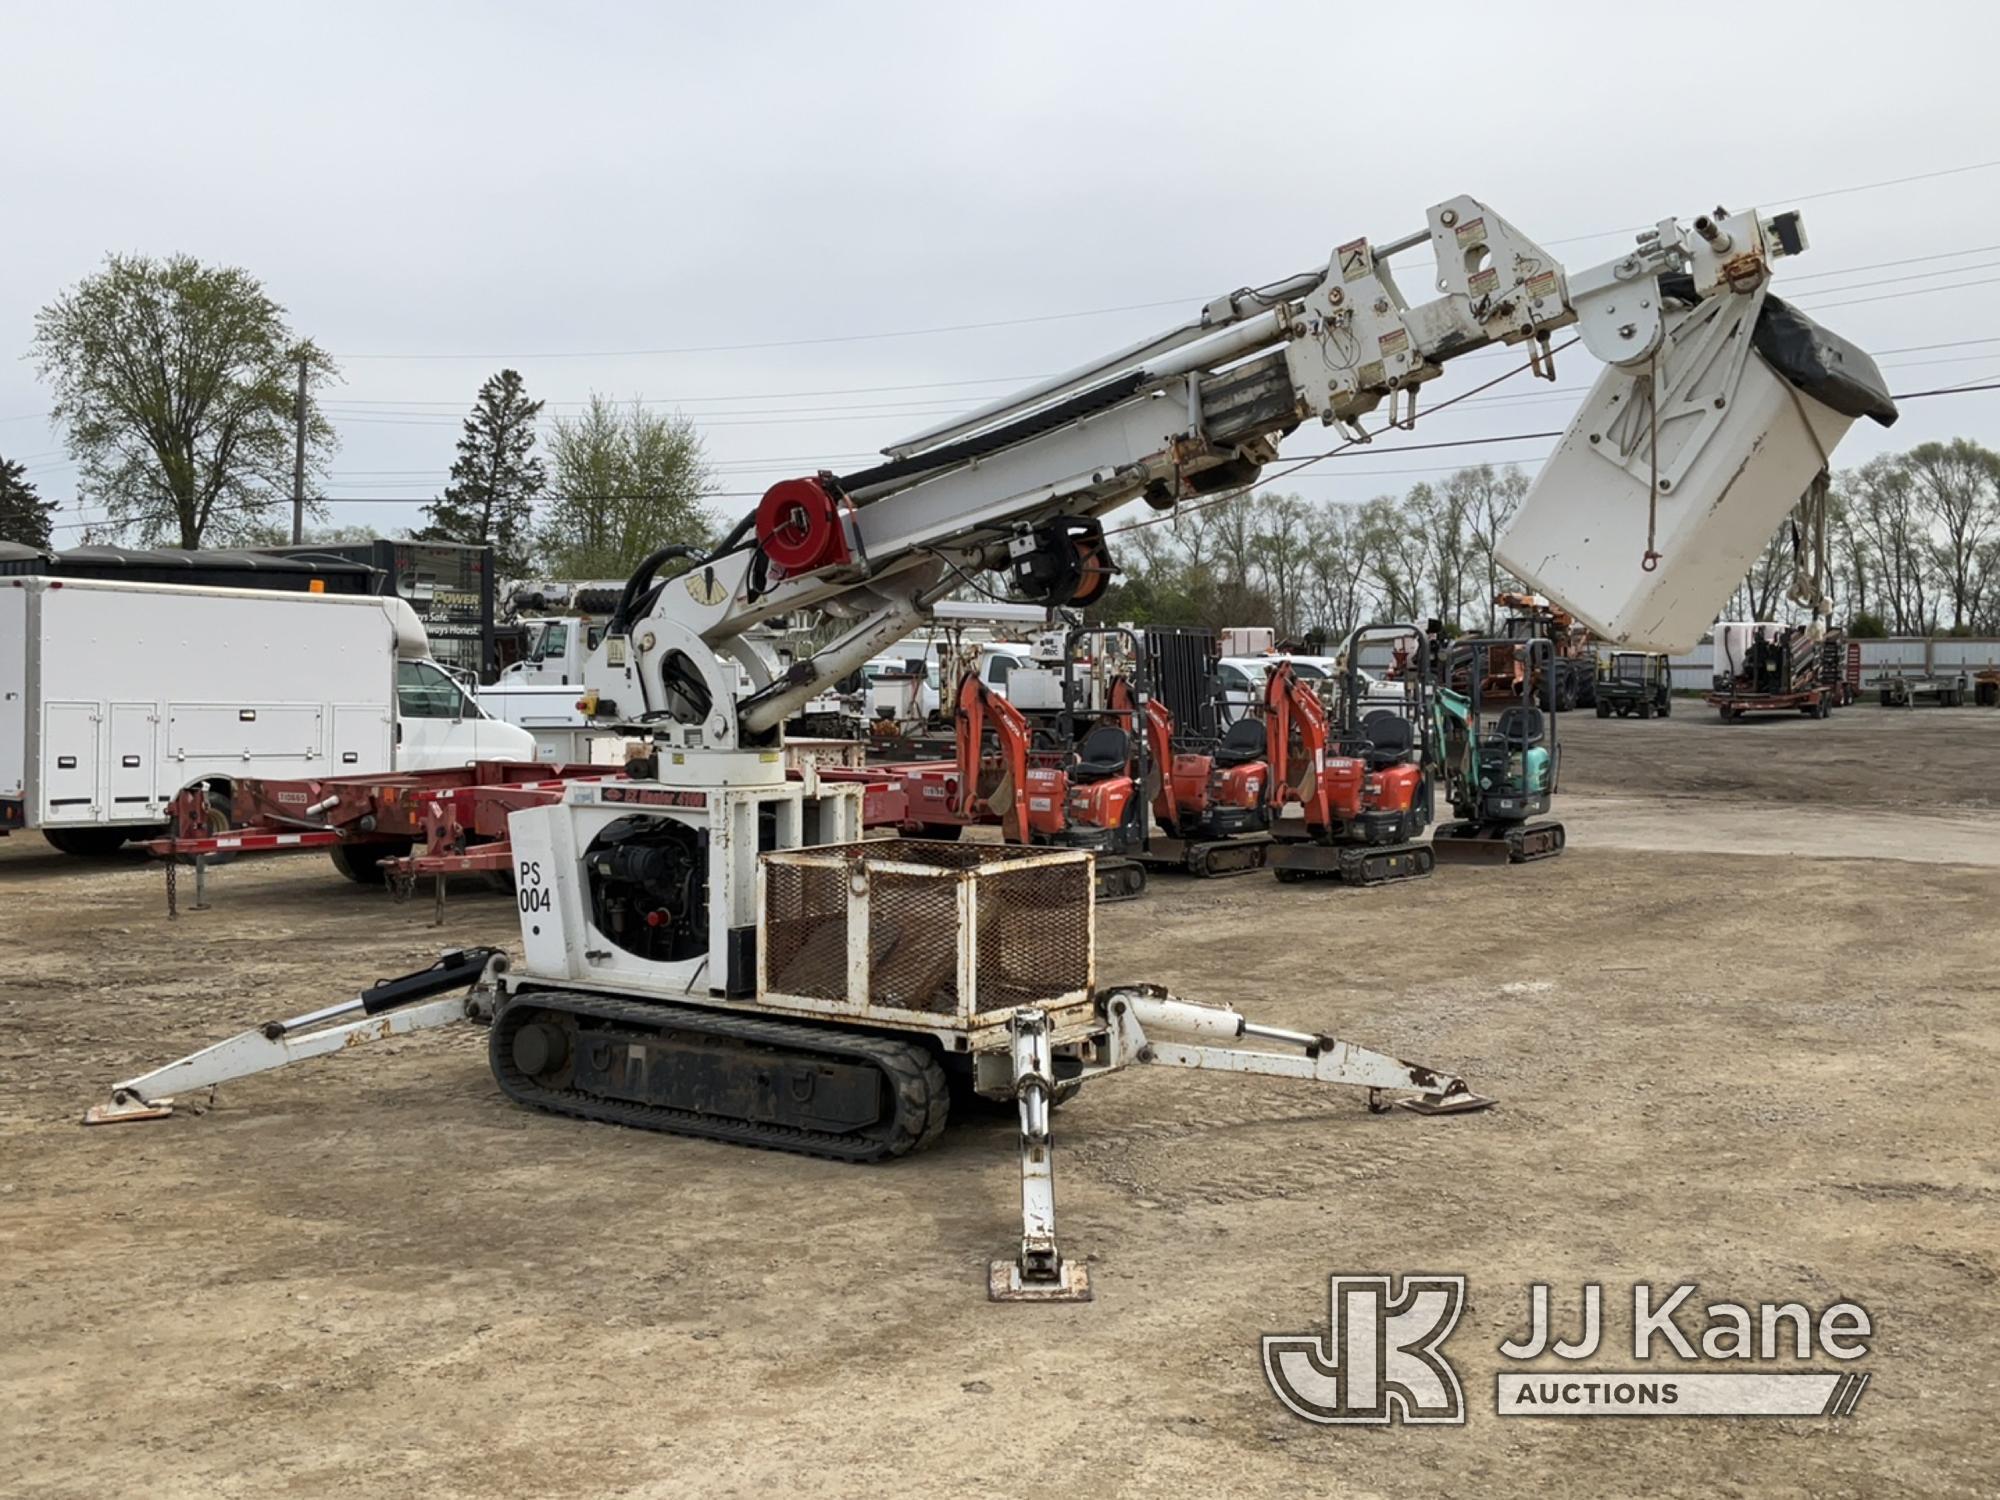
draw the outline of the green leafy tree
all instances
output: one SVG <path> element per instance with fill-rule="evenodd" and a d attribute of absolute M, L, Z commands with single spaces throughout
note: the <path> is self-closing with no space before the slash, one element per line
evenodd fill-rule
<path fill-rule="evenodd" d="M 713 538 L 713 521 L 702 500 L 713 489 L 700 435 L 685 417 L 649 411 L 636 401 L 623 408 L 593 393 L 584 412 L 573 418 L 558 418 L 548 445 L 554 466 L 554 489 L 540 532 L 544 562 L 555 575 L 573 577 L 617 577 L 627 575 L 649 552 L 666 543 L 705 544 Z"/>
<path fill-rule="evenodd" d="M 51 545 L 51 517 L 56 507 L 55 502 L 41 499 L 35 486 L 27 480 L 22 463 L 0 459 L 0 541 L 9 541 L 44 549 Z"/>
<path fill-rule="evenodd" d="M 547 468 L 533 450 L 536 440 L 535 422 L 544 402 L 528 400 L 520 374 L 505 368 L 482 385 L 458 441 L 450 481 L 440 499 L 425 507 L 429 524 L 416 534 L 416 539 L 492 546 L 500 573 L 517 576 L 528 569 L 534 509 L 547 484 Z"/>
<path fill-rule="evenodd" d="M 193 547 L 238 538 L 291 498 L 297 375 L 302 361 L 307 373 L 306 430 L 309 483 L 318 478 L 337 441 L 314 397 L 338 372 L 329 356 L 290 331 L 283 308 L 269 297 L 258 280 L 240 268 L 206 266 L 191 257 L 113 256 L 102 271 L 79 282 L 36 314 L 32 357 L 55 393 L 53 416 L 67 430 L 69 451 L 79 462 L 78 491 L 101 502 L 117 531 L 136 530 L 142 541 Z"/>

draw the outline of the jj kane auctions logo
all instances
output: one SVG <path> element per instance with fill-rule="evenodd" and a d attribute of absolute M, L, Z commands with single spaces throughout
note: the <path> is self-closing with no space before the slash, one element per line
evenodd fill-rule
<path fill-rule="evenodd" d="M 1771 1369 L 1779 1359 L 1855 1361 L 1865 1355 L 1873 1324 L 1865 1308 L 1838 1301 L 1817 1314 L 1801 1303 L 1709 1303 L 1699 1309 L 1707 1321 L 1696 1327 L 1693 1283 L 1662 1289 L 1640 1282 L 1631 1288 L 1631 1357 L 1636 1369 L 1504 1369 L 1496 1376 L 1495 1409 L 1501 1416 L 1843 1416 L 1853 1413 L 1871 1377 L 1852 1370 Z M 1397 1283 L 1386 1274 L 1331 1276 L 1327 1334 L 1266 1334 L 1261 1342 L 1264 1374 L 1276 1397 L 1294 1414 L 1317 1424 L 1464 1424 L 1467 1410 L 1459 1372 L 1442 1350 L 1464 1311 L 1468 1284 L 1464 1275 L 1407 1274 Z M 1503 1360 L 1522 1363 L 1547 1355 L 1571 1365 L 1595 1358 L 1604 1346 L 1604 1287 L 1587 1283 L 1579 1293 L 1577 1336 L 1569 1340 L 1554 1333 L 1549 1285 L 1530 1286 L 1527 1330 L 1498 1345 Z"/>

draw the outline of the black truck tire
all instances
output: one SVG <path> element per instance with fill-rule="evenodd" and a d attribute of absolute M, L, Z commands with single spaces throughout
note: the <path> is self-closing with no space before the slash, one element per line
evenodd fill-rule
<path fill-rule="evenodd" d="M 80 827 L 42 830 L 45 841 L 60 852 L 73 857 L 88 858 L 105 858 L 117 853 L 127 841 L 127 830 L 122 828 Z"/>

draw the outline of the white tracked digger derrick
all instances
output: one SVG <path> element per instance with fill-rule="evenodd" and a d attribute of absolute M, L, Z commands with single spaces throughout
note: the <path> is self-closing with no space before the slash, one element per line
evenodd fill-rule
<path fill-rule="evenodd" d="M 1012 1102 L 1020 1117 L 1022 1235 L 1016 1254 L 994 1262 L 988 1291 L 1004 1301 L 1087 1298 L 1089 1281 L 1055 1233 L 1053 1113 L 1062 1099 L 1098 1076 L 1141 1064 L 1261 1075 L 1361 1088 L 1434 1113 L 1485 1106 L 1461 1079 L 1331 1037 L 1256 1025 L 1235 1010 L 1097 978 L 1091 860 L 1076 849 L 861 840 L 859 788 L 786 771 L 782 726 L 802 705 L 931 618 L 934 607 L 984 570 L 1004 573 L 1018 598 L 1051 608 L 1093 604 L 1114 573 L 1102 517 L 1135 499 L 1160 510 L 1253 484 L 1285 436 L 1312 419 L 1366 441 L 1362 419 L 1384 406 L 1398 428 L 1415 423 L 1419 390 L 1463 354 L 1521 344 L 1534 374 L 1554 378 L 1554 334 L 1569 327 L 1608 368 L 1513 523 L 1502 558 L 1523 580 L 1619 643 L 1679 646 L 1717 613 L 1752 542 L 1761 547 L 1855 417 L 1895 418 L 1872 361 L 1768 295 L 1773 262 L 1806 248 L 1797 214 L 1725 213 L 1657 224 L 1623 257 L 1572 272 L 1484 204 L 1463 195 L 1429 208 L 1424 228 L 1383 243 L 1350 239 L 1309 272 L 1215 298 L 1179 326 L 888 447 L 870 469 L 781 480 L 715 548 L 662 547 L 631 576 L 583 675 L 591 717 L 652 747 L 621 779 L 569 783 L 560 803 L 521 809 L 509 819 L 522 936 L 518 960 L 466 953 L 318 1012 L 256 1030 L 119 1085 L 95 1120 L 159 1118 L 174 1096 L 369 1040 L 467 1019 L 486 1023 L 496 1084 L 519 1103 L 584 1118 L 861 1163 L 917 1151 L 943 1130 L 956 1093 Z M 826 644 L 780 668 L 754 645 L 760 628 L 807 611 L 828 625 Z M 1428 245 L 1437 297 L 1412 304 L 1399 289 L 1390 260 Z"/>
<path fill-rule="evenodd" d="M 766 894 L 760 938 L 768 973 L 802 993 L 766 989 L 736 1009 L 753 1016 L 864 1017 L 876 1028 L 918 1039 L 961 1063 L 970 1090 L 1016 1106 L 1019 1116 L 1022 1232 L 1016 1254 L 992 1261 L 988 1295 L 999 1301 L 1076 1301 L 1092 1297 L 1086 1268 L 1061 1252 L 1056 1231 L 1053 1116 L 1057 1104 L 1091 1080 L 1138 1064 L 1256 1074 L 1365 1089 L 1374 1108 L 1387 1096 L 1422 1113 L 1473 1111 L 1489 1106 L 1458 1078 L 1324 1035 L 1256 1025 L 1229 1008 L 1183 1002 L 1154 985 L 1094 986 L 1093 884 L 1088 853 L 891 840 L 765 854 L 760 864 Z M 173 1113 L 176 1098 L 374 1041 L 467 1021 L 490 1025 L 510 1006 L 508 959 L 494 949 L 449 952 L 429 969 L 379 983 L 356 997 L 289 1020 L 270 1022 L 114 1086 L 111 1101 L 86 1112 L 88 1125 L 162 1119 Z M 761 1108 L 747 1112 L 767 1126 L 826 1134 L 824 1154 L 875 1160 L 874 1153 L 839 1151 L 839 1101 L 814 1114 L 812 1096 L 829 1074 L 777 1061 Z M 610 1094 L 641 1108 L 689 1059 L 630 1037 L 602 1060 Z M 520 1030 L 495 1030 L 492 1046 L 528 1076 L 548 1073 L 549 1053 L 523 1059 Z M 855 898 L 824 909 L 806 887 L 813 876 Z M 793 890 L 771 901 L 772 884 Z"/>

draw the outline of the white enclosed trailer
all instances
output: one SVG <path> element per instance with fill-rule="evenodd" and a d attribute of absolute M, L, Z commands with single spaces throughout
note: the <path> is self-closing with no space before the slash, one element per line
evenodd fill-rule
<path fill-rule="evenodd" d="M 101 853 L 163 824 L 173 798 L 197 783 L 221 792 L 235 777 L 311 777 L 533 758 L 533 736 L 485 716 L 428 656 L 426 632 L 407 603 L 395 598 L 24 577 L 0 580 L 0 831 L 33 827 L 66 853 Z"/>

